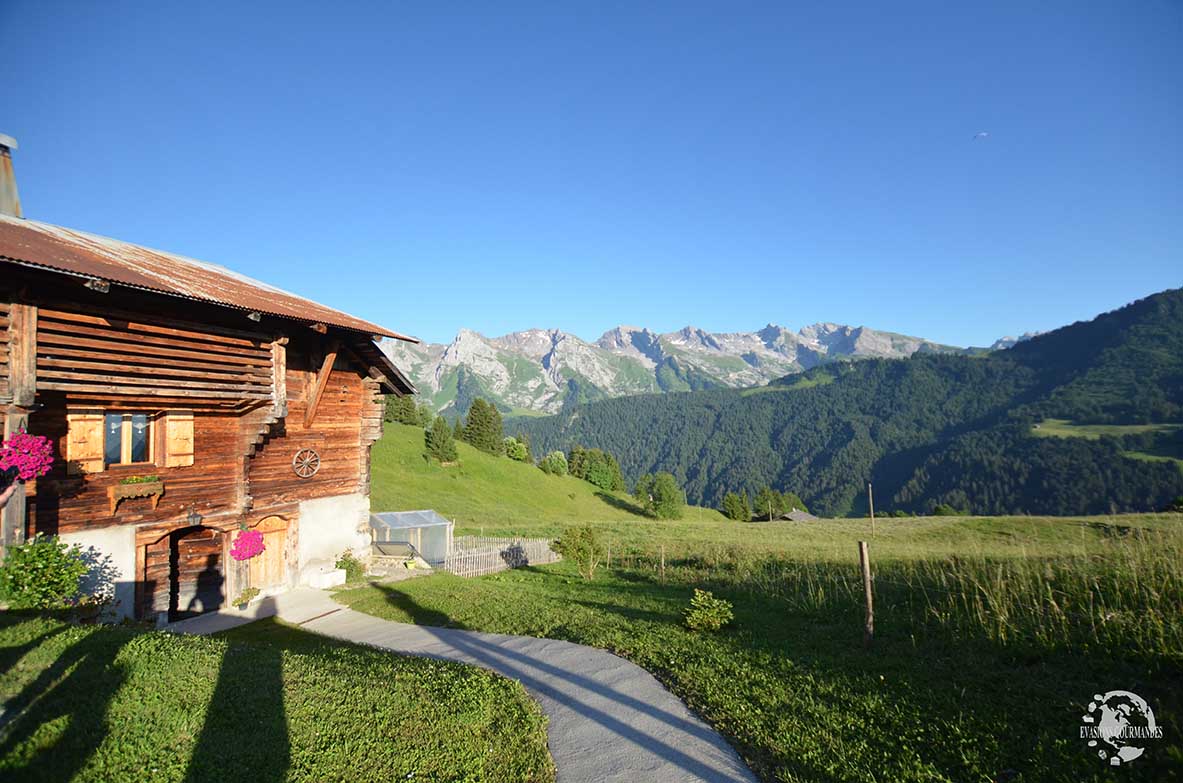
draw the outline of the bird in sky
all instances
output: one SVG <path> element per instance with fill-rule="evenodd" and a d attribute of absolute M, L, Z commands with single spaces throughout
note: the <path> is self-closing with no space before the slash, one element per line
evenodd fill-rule
<path fill-rule="evenodd" d="M 981 131 L 974 135 L 973 140 L 975 141 L 979 139 L 984 139 L 989 137 L 989 132 L 985 131 Z"/>

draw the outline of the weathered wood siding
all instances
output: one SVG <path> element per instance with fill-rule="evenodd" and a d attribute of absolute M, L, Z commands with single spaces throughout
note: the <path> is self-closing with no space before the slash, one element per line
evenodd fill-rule
<path fill-rule="evenodd" d="M 76 305 L 69 307 L 39 307 L 37 330 L 37 387 L 39 391 L 62 391 L 77 397 L 123 398 L 128 397 L 162 401 L 174 400 L 211 405 L 239 405 L 271 400 L 272 364 L 270 340 L 261 335 L 124 312 L 113 313 Z"/>
<path fill-rule="evenodd" d="M 181 467 L 168 467 L 163 464 L 112 466 L 100 472 L 69 476 L 66 459 L 68 431 L 65 395 L 39 396 L 48 404 L 29 419 L 29 431 L 49 437 L 56 443 L 59 457 L 50 473 L 36 482 L 36 493 L 31 499 L 30 521 L 36 532 L 63 533 L 120 524 L 136 524 L 186 516 L 192 510 L 206 516 L 235 513 L 244 462 L 238 448 L 240 441 L 240 418 L 232 413 L 194 412 L 194 465 Z M 165 491 L 154 511 L 150 498 L 131 498 L 120 501 L 116 514 L 110 513 L 107 489 L 128 476 L 155 474 L 164 481 Z"/>
<path fill-rule="evenodd" d="M 281 426 L 274 427 L 250 459 L 248 478 L 251 495 L 257 508 L 280 503 L 368 491 L 368 449 L 374 440 L 375 420 L 380 434 L 381 400 L 375 400 L 375 383 L 363 375 L 345 353 L 338 353 L 310 424 L 305 423 L 309 405 L 314 395 L 324 353 L 316 342 L 304 340 L 298 345 L 288 345 L 286 379 L 287 415 Z M 319 454 L 321 462 L 317 475 L 307 479 L 296 477 L 291 461 L 298 450 L 310 447 Z"/>
<path fill-rule="evenodd" d="M 0 403 L 7 403 L 11 401 L 9 344 L 10 340 L 10 318 L 11 306 L 6 302 L 0 302 Z"/>

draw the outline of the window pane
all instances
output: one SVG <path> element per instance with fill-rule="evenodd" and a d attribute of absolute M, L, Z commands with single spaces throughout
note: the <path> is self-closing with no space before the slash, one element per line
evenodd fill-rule
<path fill-rule="evenodd" d="M 122 414 L 108 413 L 105 416 L 104 439 L 104 460 L 106 465 L 119 464 L 121 460 L 122 440 Z"/>
<path fill-rule="evenodd" d="M 148 458 L 148 422 L 146 414 L 131 414 L 131 462 L 146 462 Z"/>

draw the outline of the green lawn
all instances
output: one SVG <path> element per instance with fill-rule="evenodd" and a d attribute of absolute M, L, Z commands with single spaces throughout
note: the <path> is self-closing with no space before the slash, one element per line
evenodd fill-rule
<path fill-rule="evenodd" d="M 5 703 L 0 731 L 0 779 L 7 781 L 474 781 L 554 781 L 546 744 L 545 719 L 520 685 L 474 667 L 394 655 L 330 641 L 269 621 L 260 621 L 221 638 L 187 637 L 128 628 L 71 625 L 49 618 L 0 611 L 0 699 Z"/>
<path fill-rule="evenodd" d="M 635 521 L 643 519 L 628 495 L 604 493 L 579 478 L 548 476 L 534 466 L 486 454 L 464 443 L 458 443 L 459 465 L 443 467 L 424 458 L 423 429 L 389 422 L 384 437 L 374 444 L 372 455 L 372 508 L 375 512 L 431 508 L 456 521 L 464 533 L 512 529 L 546 520 L 559 524 L 589 519 L 608 521 Z M 690 515 L 701 519 L 722 519 L 718 512 L 708 509 L 690 509 Z"/>
<path fill-rule="evenodd" d="M 613 565 L 587 583 L 568 562 L 467 580 L 441 574 L 385 588 L 363 587 L 338 594 L 356 609 L 397 620 L 566 639 L 613 650 L 651 671 L 732 742 L 765 781 L 1063 781 L 1112 780 L 1112 773 L 1079 738 L 1079 720 L 1094 692 L 1130 689 L 1147 698 L 1168 734 L 1121 775 L 1129 780 L 1167 780 L 1183 766 L 1183 515 L 1139 515 L 1097 518 L 881 518 L 872 538 L 868 520 L 824 520 L 814 523 L 735 523 L 702 509 L 679 521 L 657 521 L 629 514 L 625 498 L 606 500 L 580 481 L 548 478 L 534 468 L 464 450 L 464 473 L 455 476 L 421 461 L 416 431 L 395 426 L 375 448 L 374 497 L 412 498 L 394 508 L 434 507 L 459 520 L 461 532 L 559 537 L 571 523 L 591 524 L 612 551 Z M 707 588 L 735 603 L 735 624 L 720 634 L 694 634 L 683 628 L 680 619 L 694 587 Z M 876 640 L 871 652 L 861 648 L 862 588 L 857 565 L 857 542 L 869 538 L 876 577 Z"/>
<path fill-rule="evenodd" d="M 1059 419 L 1045 419 L 1033 427 L 1032 434 L 1039 437 L 1078 437 L 1095 440 L 1105 437 L 1115 437 L 1153 432 L 1170 432 L 1178 429 L 1183 425 L 1166 423 L 1154 424 L 1126 425 L 1075 424 L 1067 420 Z"/>

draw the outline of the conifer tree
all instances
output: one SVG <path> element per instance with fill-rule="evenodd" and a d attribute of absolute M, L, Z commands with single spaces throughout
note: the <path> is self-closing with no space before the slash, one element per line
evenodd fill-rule
<path fill-rule="evenodd" d="M 425 431 L 425 443 L 427 454 L 442 463 L 456 462 L 458 455 L 453 436 L 453 431 L 442 416 L 437 416 L 431 428 Z"/>
<path fill-rule="evenodd" d="M 464 440 L 474 447 L 492 454 L 504 454 L 504 438 L 501 414 L 493 404 L 481 398 L 477 398 L 473 402 L 468 412 L 464 430 Z"/>

